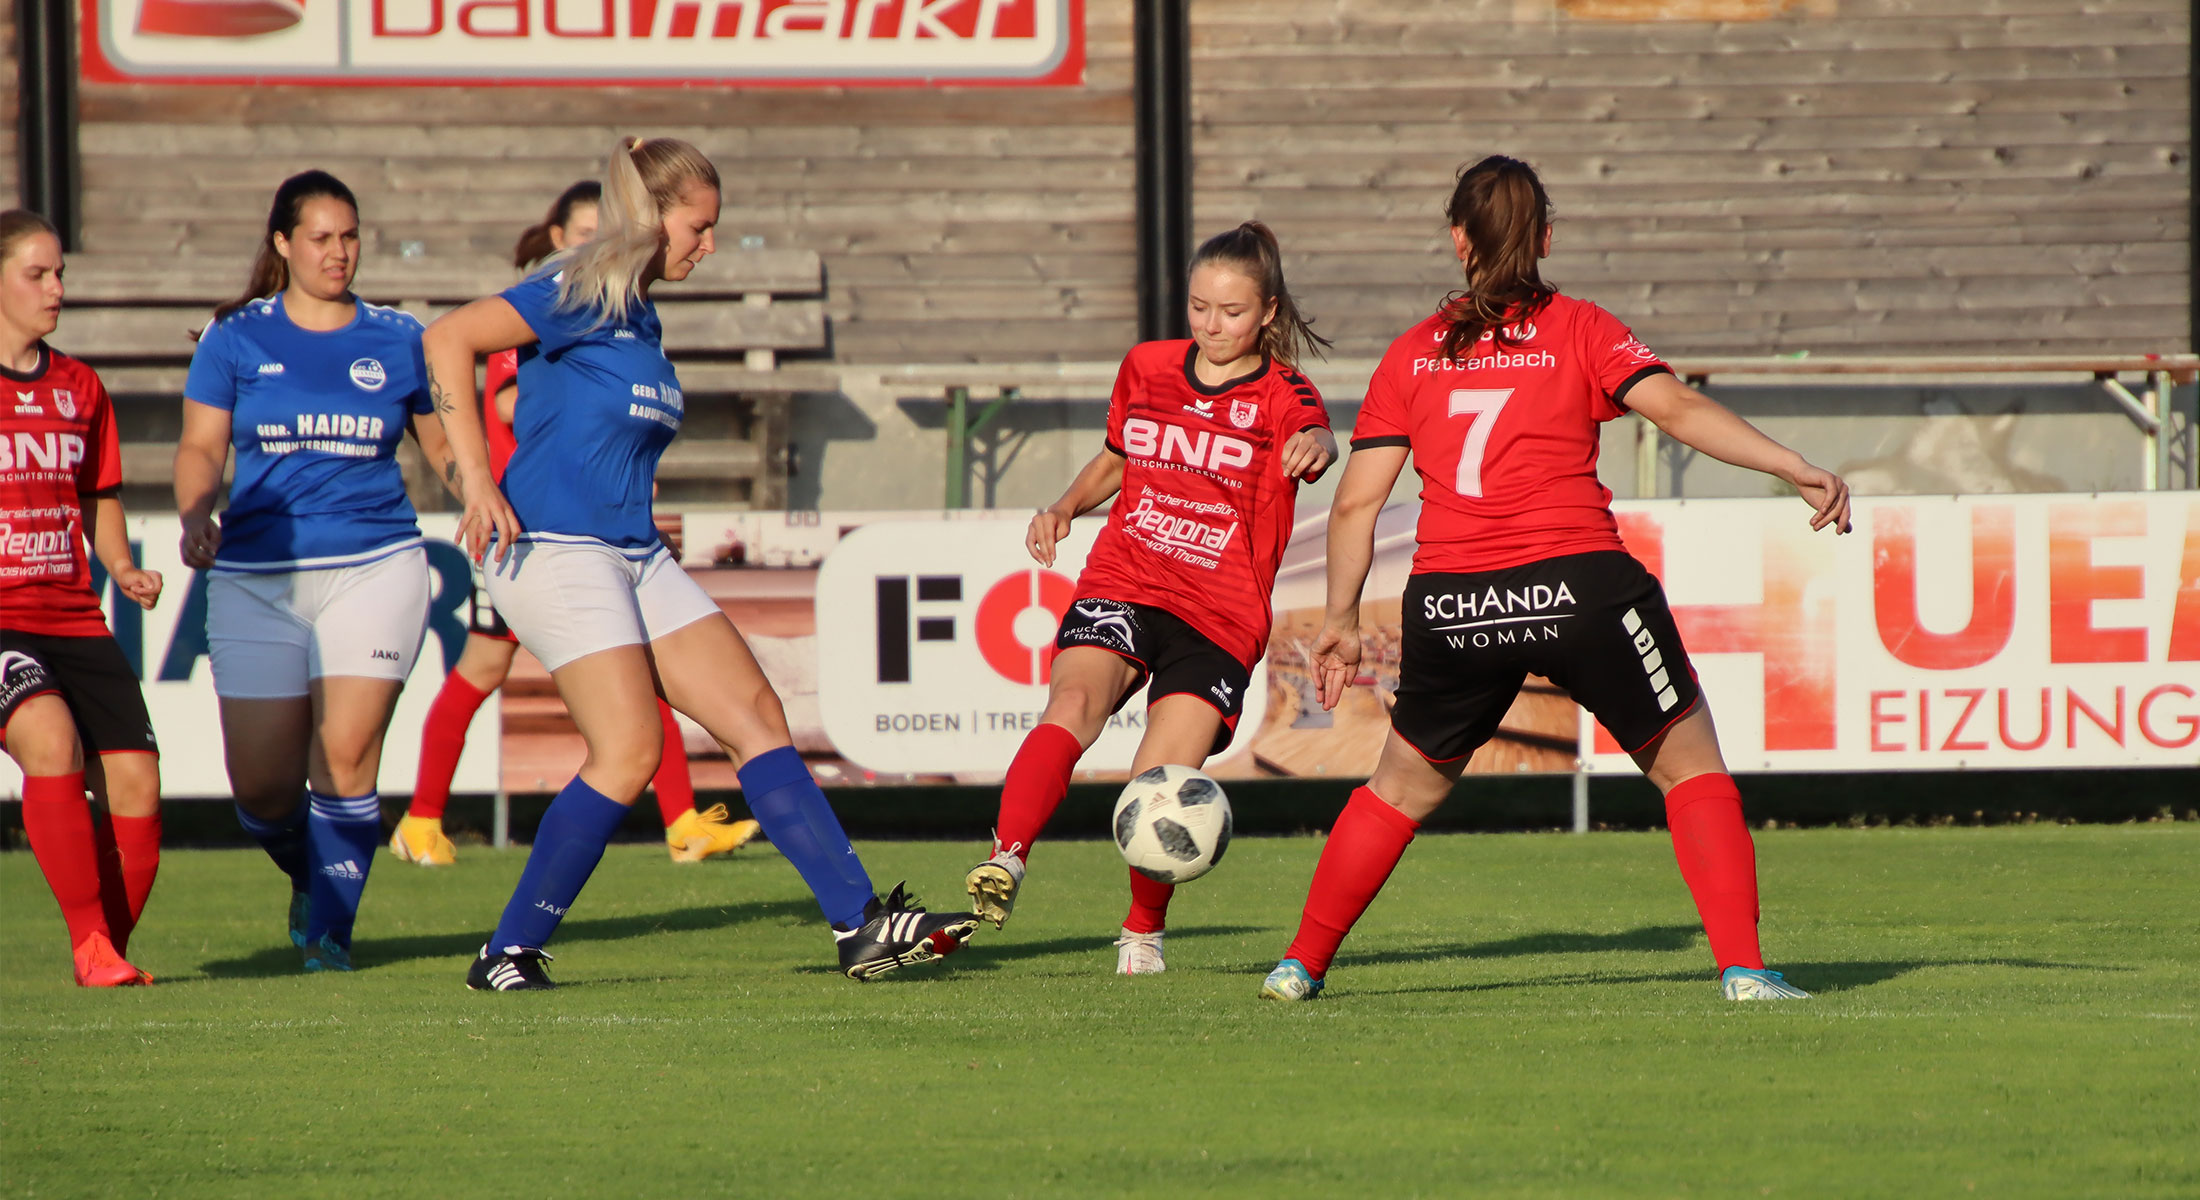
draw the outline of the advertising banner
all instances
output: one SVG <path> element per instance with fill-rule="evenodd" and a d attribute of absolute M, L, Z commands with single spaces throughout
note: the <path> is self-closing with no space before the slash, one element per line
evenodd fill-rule
<path fill-rule="evenodd" d="M 82 67 L 88 78 L 113 82 L 456 85 L 1074 85 L 1083 82 L 1084 0 L 81 0 Z"/>
<path fill-rule="evenodd" d="M 172 798 L 227 798 L 231 795 L 223 752 L 218 706 L 207 656 L 206 628 L 207 576 L 182 566 L 178 523 L 173 513 L 133 516 L 128 523 L 139 564 L 162 575 L 165 589 L 157 606 L 148 612 L 121 598 L 95 563 L 94 573 L 112 629 L 126 657 L 138 670 L 160 748 L 163 795 Z M 421 519 L 434 578 L 428 633 L 390 725 L 381 762 L 379 788 L 384 794 L 403 795 L 413 791 L 422 727 L 429 705 L 464 644 L 472 575 L 462 552 L 447 539 L 455 529 L 455 517 L 430 515 Z M 454 782 L 454 792 L 493 793 L 498 787 L 499 725 L 493 709 L 484 708 L 471 727 Z M 20 798 L 21 777 L 12 760 L 0 758 L 0 797 Z"/>

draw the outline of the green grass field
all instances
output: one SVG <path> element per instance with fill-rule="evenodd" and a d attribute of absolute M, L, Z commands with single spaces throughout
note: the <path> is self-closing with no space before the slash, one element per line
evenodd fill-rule
<path fill-rule="evenodd" d="M 824 928 L 793 871 L 769 849 L 681 868 L 650 847 L 615 847 L 555 944 L 557 993 L 469 994 L 462 971 L 519 872 L 520 854 L 470 850 L 456 869 L 428 873 L 381 857 L 361 922 L 355 975 L 303 977 L 282 932 L 283 883 L 257 851 L 171 852 L 132 957 L 162 978 L 158 987 L 93 993 L 70 986 L 59 917 L 27 853 L 0 857 L 0 1194 L 15 1196 L 857 1196 L 1190 1195 L 1359 1196 L 2200 1196 L 2200 825 L 1759 833 L 1768 954 L 1818 999 L 1758 1007 L 1723 1002 L 1663 834 L 1428 836 L 1414 847 L 1311 1006 L 1256 1002 L 1257 983 L 1288 940 L 1319 841 L 1241 839 L 1222 868 L 1178 897 L 1166 976 L 1128 980 L 1111 975 L 1123 887 L 1113 849 L 1101 841 L 1042 846 L 1016 920 L 943 965 L 860 986 L 832 974 Z M 882 886 L 904 876 L 948 908 L 974 845 L 874 842 L 863 849 Z"/>

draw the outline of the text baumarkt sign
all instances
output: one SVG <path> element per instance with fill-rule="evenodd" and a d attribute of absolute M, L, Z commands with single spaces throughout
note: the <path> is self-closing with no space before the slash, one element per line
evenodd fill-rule
<path fill-rule="evenodd" d="M 1083 0 L 82 0 L 82 59 L 87 77 L 106 81 L 389 85 L 508 84 L 943 84 L 1060 85 L 1081 83 L 1084 63 Z"/>

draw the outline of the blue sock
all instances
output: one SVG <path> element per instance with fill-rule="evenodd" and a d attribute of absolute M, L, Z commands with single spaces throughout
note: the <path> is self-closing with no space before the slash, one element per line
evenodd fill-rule
<path fill-rule="evenodd" d="M 825 796 L 794 748 L 788 745 L 749 759 L 737 772 L 748 806 L 772 843 L 793 864 L 815 896 L 826 918 L 839 928 L 852 929 L 863 925 L 865 907 L 874 897 L 873 885 Z"/>
<path fill-rule="evenodd" d="M 381 840 L 381 818 L 378 793 L 370 792 L 361 797 L 337 798 L 307 790 L 308 816 L 305 827 L 311 873 L 311 909 L 306 932 L 309 946 L 326 933 L 337 945 L 349 949 L 356 916 L 376 848 Z"/>
<path fill-rule="evenodd" d="M 610 839 L 628 815 L 628 808 L 611 800 L 576 777 L 557 795 L 543 817 L 518 884 L 489 943 L 493 953 L 510 946 L 543 949 L 592 874 Z"/>
<path fill-rule="evenodd" d="M 308 818 L 307 806 L 301 802 L 289 815 L 275 820 L 264 820 L 253 815 L 240 805 L 234 807 L 240 825 L 258 842 L 273 861 L 291 880 L 293 891 L 307 891 L 311 877 L 308 865 L 306 826 Z"/>

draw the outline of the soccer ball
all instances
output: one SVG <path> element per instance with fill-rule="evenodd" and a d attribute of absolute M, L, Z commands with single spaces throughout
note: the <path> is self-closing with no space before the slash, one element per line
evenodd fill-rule
<path fill-rule="evenodd" d="M 1125 788 L 1114 807 L 1113 838 L 1128 865 L 1145 876 L 1164 883 L 1181 884 L 1201 877 L 1221 861 L 1231 839 L 1233 819 L 1229 803 L 1219 783 L 1195 768 L 1165 764 L 1140 773 Z"/>

